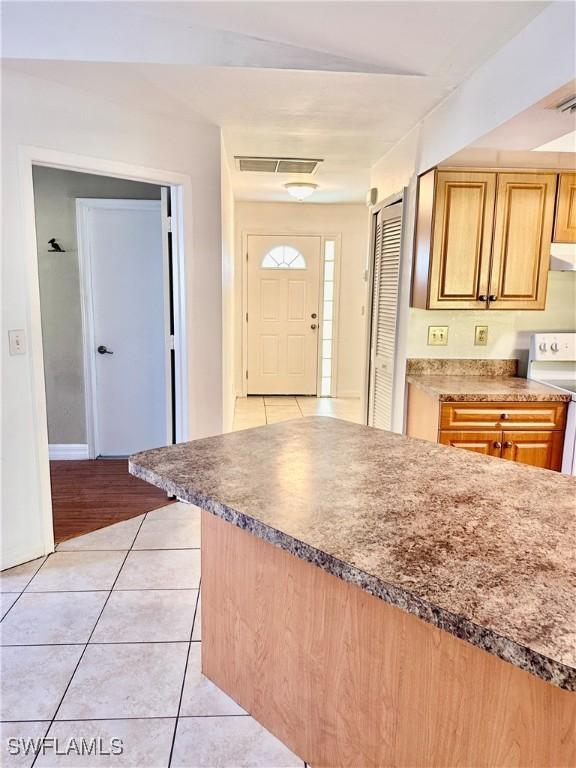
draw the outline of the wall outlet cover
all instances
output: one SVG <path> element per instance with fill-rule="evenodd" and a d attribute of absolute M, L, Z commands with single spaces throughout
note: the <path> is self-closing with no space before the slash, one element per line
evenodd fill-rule
<path fill-rule="evenodd" d="M 488 335 L 488 326 L 475 326 L 474 345 L 479 345 L 483 346 L 487 345 Z"/>
<path fill-rule="evenodd" d="M 8 330 L 9 342 L 9 355 L 22 355 L 26 354 L 26 346 L 25 331 L 22 329 Z"/>
<path fill-rule="evenodd" d="M 428 339 L 427 344 L 437 346 L 443 345 L 447 345 L 448 341 L 448 326 L 428 326 Z"/>

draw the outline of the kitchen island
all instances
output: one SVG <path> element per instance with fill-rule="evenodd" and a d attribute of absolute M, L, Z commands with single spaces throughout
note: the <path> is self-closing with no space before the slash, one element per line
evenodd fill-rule
<path fill-rule="evenodd" d="M 313 417 L 145 452 L 131 458 L 130 472 L 202 508 L 203 672 L 314 768 L 322 766 L 568 766 L 576 763 L 576 668 L 575 479 L 333 419 Z"/>

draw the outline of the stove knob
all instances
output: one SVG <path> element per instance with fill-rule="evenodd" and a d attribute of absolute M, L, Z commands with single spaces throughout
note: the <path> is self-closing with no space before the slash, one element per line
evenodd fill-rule
<path fill-rule="evenodd" d="M 555 342 L 551 344 L 551 351 L 556 352 L 560 351 L 559 350 L 559 344 L 556 342 Z"/>
<path fill-rule="evenodd" d="M 546 352 L 547 350 L 547 345 L 545 342 L 541 342 L 539 345 L 539 350 L 543 352 Z"/>

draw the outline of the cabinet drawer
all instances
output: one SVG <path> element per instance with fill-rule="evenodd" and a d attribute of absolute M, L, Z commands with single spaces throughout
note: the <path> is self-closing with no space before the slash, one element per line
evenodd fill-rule
<path fill-rule="evenodd" d="M 566 416 L 566 404 L 561 402 L 501 403 L 443 403 L 441 407 L 440 430 L 501 429 L 539 429 L 560 430 L 564 428 Z"/>

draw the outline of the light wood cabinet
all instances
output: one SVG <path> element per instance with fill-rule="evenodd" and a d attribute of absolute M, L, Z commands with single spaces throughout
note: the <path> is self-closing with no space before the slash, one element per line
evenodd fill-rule
<path fill-rule="evenodd" d="M 563 432 L 553 431 L 503 431 L 502 436 L 502 458 L 535 466 L 559 471 L 562 463 Z"/>
<path fill-rule="evenodd" d="M 412 297 L 412 306 L 427 309 L 545 309 L 545 304 L 557 181 L 557 173 L 434 170 L 420 178 L 416 227 Z"/>
<path fill-rule="evenodd" d="M 557 178 L 555 174 L 499 173 L 498 179 L 493 248 L 489 295 L 489 307 L 496 309 L 545 309 Z"/>
<path fill-rule="evenodd" d="M 576 242 L 576 173 L 561 173 L 559 179 L 557 205 L 554 235 L 554 242 L 565 243 L 572 243 Z"/>
<path fill-rule="evenodd" d="M 460 402 L 450 403 L 440 402 L 416 385 L 409 382 L 406 430 L 408 435 L 471 451 L 557 471 L 561 468 L 567 405 L 563 402 Z"/>
<path fill-rule="evenodd" d="M 502 447 L 502 433 L 497 430 L 484 432 L 479 431 L 440 431 L 438 442 L 448 446 L 461 448 L 483 454 L 484 455 L 501 457 Z"/>
<path fill-rule="evenodd" d="M 429 308 L 479 308 L 483 303 L 478 296 L 488 294 L 491 243 L 496 185 L 496 173 L 457 173 L 438 172 L 436 183 L 435 217 L 437 222 L 433 232 L 432 250 L 435 256 L 430 266 Z"/>

